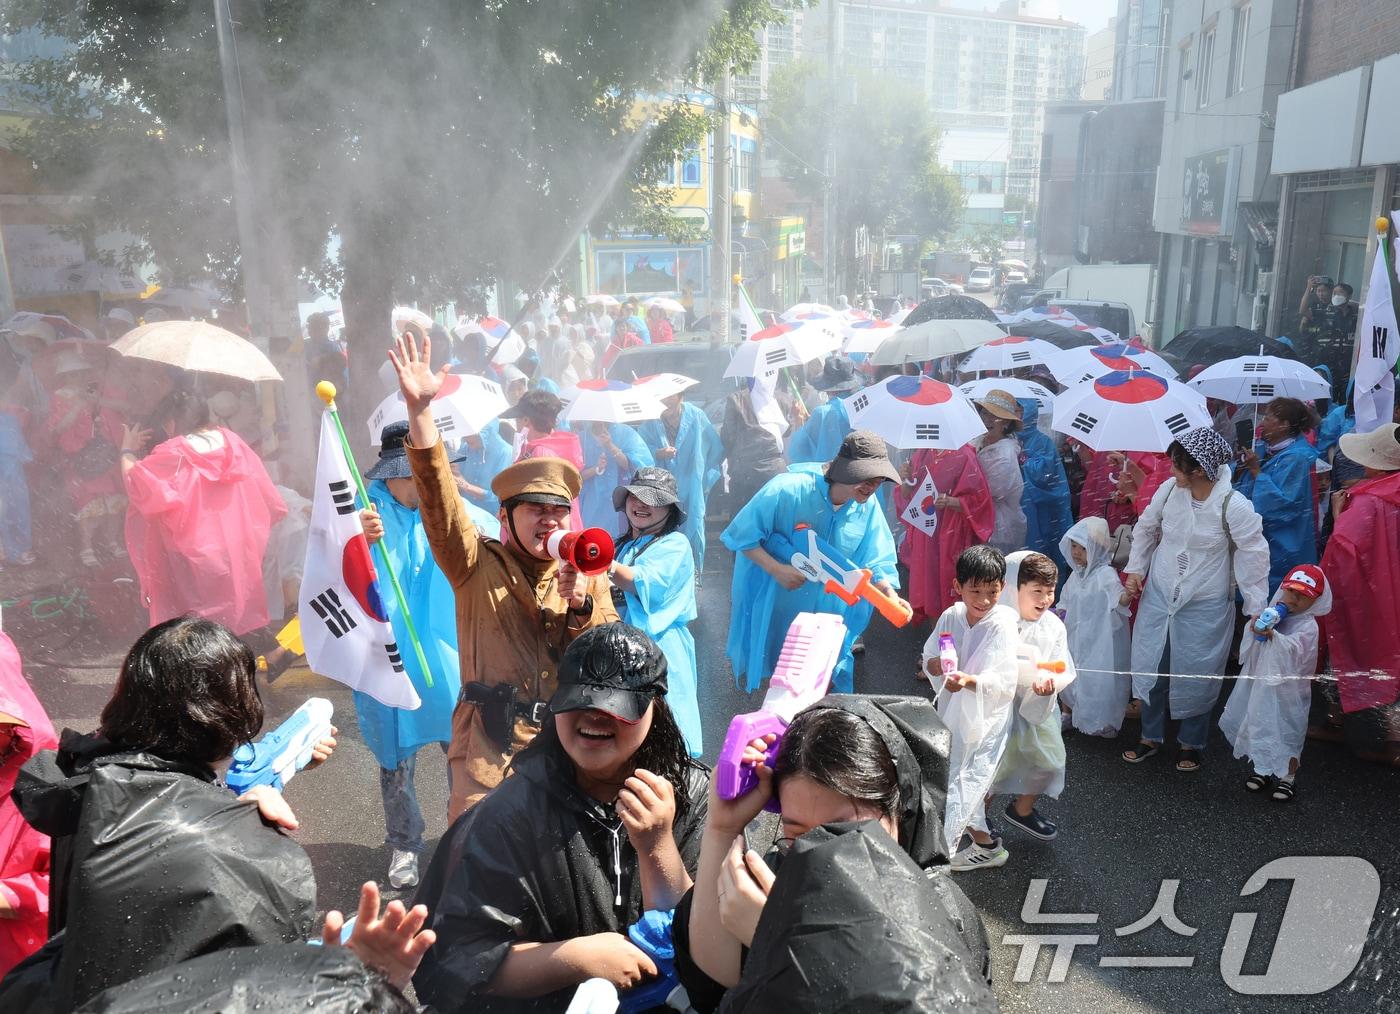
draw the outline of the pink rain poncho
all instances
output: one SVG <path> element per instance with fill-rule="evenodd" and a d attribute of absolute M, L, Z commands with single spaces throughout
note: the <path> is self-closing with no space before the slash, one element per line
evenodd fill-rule
<path fill-rule="evenodd" d="M 17 746 L 5 754 L 0 764 L 0 896 L 15 917 L 0 918 L 0 977 L 43 945 L 48 935 L 50 838 L 27 824 L 10 797 L 20 767 L 38 752 L 58 746 L 54 729 L 23 675 L 20 656 L 10 638 L 0 631 L 0 722 L 16 725 Z"/>
<path fill-rule="evenodd" d="M 221 623 L 240 635 L 269 623 L 263 580 L 263 557 L 273 525 L 288 512 L 256 453 L 239 436 L 221 427 L 222 445 L 207 453 L 197 449 L 186 436 L 165 440 L 126 474 L 126 487 L 130 502 L 127 524 L 127 547 L 149 605 L 151 625 L 189 612 Z"/>
<path fill-rule="evenodd" d="M 918 449 L 911 458 L 911 475 L 917 489 L 927 469 L 939 493 L 958 498 L 962 509 L 938 509 L 938 527 L 931 538 L 907 525 L 899 556 L 909 569 L 909 601 L 915 612 L 916 621 L 939 615 L 956 601 L 953 585 L 956 561 L 962 551 L 989 538 L 995 525 L 995 509 L 987 482 L 975 449 L 970 444 L 953 451 Z M 897 514 L 902 516 L 909 499 L 909 491 L 901 486 L 894 495 Z"/>

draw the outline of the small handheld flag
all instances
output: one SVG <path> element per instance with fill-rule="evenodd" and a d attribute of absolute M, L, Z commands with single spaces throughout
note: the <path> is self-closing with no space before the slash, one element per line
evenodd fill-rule
<path fill-rule="evenodd" d="M 940 494 L 935 485 L 930 471 L 926 469 L 924 479 L 914 494 L 902 515 L 902 519 L 914 529 L 930 537 L 934 535 L 938 526 L 938 519 L 936 503 Z"/>

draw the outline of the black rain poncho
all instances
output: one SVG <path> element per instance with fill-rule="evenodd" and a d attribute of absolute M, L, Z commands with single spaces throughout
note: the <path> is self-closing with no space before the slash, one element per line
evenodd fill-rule
<path fill-rule="evenodd" d="M 872 695 L 828 695 L 810 709 L 835 708 L 854 714 L 870 724 L 894 759 L 900 792 L 899 841 L 895 844 L 876 822 L 836 825 L 805 834 L 778 866 L 778 876 L 755 935 L 753 950 L 746 953 L 741 982 L 720 1001 L 719 989 L 689 958 L 688 922 L 691 894 L 678 906 L 674 931 L 679 975 L 699 1010 L 752 1011 L 784 1009 L 825 1012 L 959 1010 L 996 1010 L 989 988 L 989 947 L 982 921 L 971 901 L 950 879 L 942 830 L 948 772 L 949 734 L 929 699 Z M 810 987 L 800 984 L 811 968 Z M 887 941 L 874 949 L 871 940 Z"/>
<path fill-rule="evenodd" d="M 23 766 L 12 797 L 31 825 L 53 837 L 50 932 L 64 935 L 16 970 L 30 986 L 48 978 L 48 994 L 25 992 L 23 1002 L 69 1010 L 106 988 L 199 955 L 226 948 L 303 940 L 315 932 L 315 881 L 310 861 L 300 845 L 262 821 L 255 804 L 238 801 L 207 766 L 140 753 L 123 753 L 101 739 L 66 730 L 57 752 L 45 751 Z M 0 988 L 0 1010 L 40 1010 L 42 1006 L 15 1006 L 9 977 Z"/>
<path fill-rule="evenodd" d="M 413 978 L 419 1000 L 442 1014 L 486 1014 L 565 1011 L 575 990 L 563 990 L 535 999 L 490 997 L 483 991 L 516 942 L 555 942 L 607 931 L 624 933 L 641 915 L 641 887 L 636 854 L 615 812 L 577 789 L 572 763 L 551 733 L 549 740 L 520 753 L 512 766 L 513 774 L 452 826 L 439 845 L 415 902 L 427 905 L 438 939 Z M 678 818 L 673 833 L 687 870 L 694 874 L 706 811 L 708 771 L 697 764 L 689 770 L 690 810 Z"/>
<path fill-rule="evenodd" d="M 78 1010 L 77 1014 L 248 1014 L 255 1012 L 313 1011 L 317 1014 L 379 1014 L 387 1010 L 413 1010 L 412 1005 L 398 997 L 384 998 L 388 988 L 352 952 L 343 948 L 292 944 L 237 948 L 195 958 L 102 992 Z M 385 1005 L 399 1001 L 397 1008 Z"/>

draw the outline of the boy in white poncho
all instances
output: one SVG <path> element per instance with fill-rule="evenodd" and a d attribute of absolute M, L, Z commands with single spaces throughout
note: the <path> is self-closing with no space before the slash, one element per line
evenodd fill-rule
<path fill-rule="evenodd" d="M 1258 793 L 1272 786 L 1270 798 L 1280 802 L 1291 801 L 1302 748 L 1306 737 L 1313 676 L 1317 668 L 1319 633 L 1316 617 L 1329 613 L 1333 595 L 1321 569 L 1312 564 L 1291 567 L 1271 601 L 1270 607 L 1286 607 L 1287 615 L 1271 628 L 1256 635 L 1255 622 L 1247 623 L 1240 646 L 1241 672 L 1219 723 L 1236 756 L 1249 759 L 1253 766 L 1244 788 Z"/>
<path fill-rule="evenodd" d="M 1038 797 L 1044 794 L 1056 799 L 1064 787 L 1066 762 L 1057 692 L 1073 683 L 1076 673 L 1063 622 L 1052 610 L 1058 579 L 1058 568 L 1048 556 L 1023 550 L 1006 557 L 1006 583 L 999 602 L 1018 613 L 1019 648 L 1018 681 L 1007 743 L 991 790 L 993 795 L 1009 793 L 1017 796 L 1005 809 L 1006 820 L 1026 833 L 1045 842 L 1056 838 L 1059 829 L 1034 808 Z"/>
<path fill-rule="evenodd" d="M 1118 736 L 1131 695 L 1130 657 L 1131 641 L 1128 596 L 1111 562 L 1112 548 L 1107 522 L 1102 517 L 1090 516 L 1081 520 L 1064 535 L 1059 548 L 1072 571 L 1060 594 L 1070 654 L 1080 675 L 1073 687 L 1062 688 L 1061 703 L 1072 712 L 1069 719 L 1075 729 L 1086 734 L 1112 738 Z"/>
<path fill-rule="evenodd" d="M 1016 652 L 1019 641 L 1016 612 L 998 603 L 1005 577 L 1005 560 L 1000 552 L 986 544 L 967 548 L 957 559 L 955 586 L 961 600 L 943 612 L 923 650 L 924 670 L 940 688 L 935 705 L 950 732 L 949 773 L 944 832 L 953 871 L 999 867 L 1010 858 L 999 837 L 992 836 L 985 815 L 986 799 L 1006 745 L 1017 680 Z M 957 671 L 945 676 L 941 670 L 939 641 L 942 634 L 950 635 L 957 652 Z M 956 850 L 966 830 L 974 839 L 964 851 Z"/>

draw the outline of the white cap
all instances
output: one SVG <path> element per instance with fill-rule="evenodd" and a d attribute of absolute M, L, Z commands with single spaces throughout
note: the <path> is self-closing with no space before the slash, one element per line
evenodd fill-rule
<path fill-rule="evenodd" d="M 121 307 L 111 307 L 104 315 L 104 319 L 109 319 L 116 320 L 131 326 L 135 326 L 136 322 L 134 316 L 127 310 Z"/>

